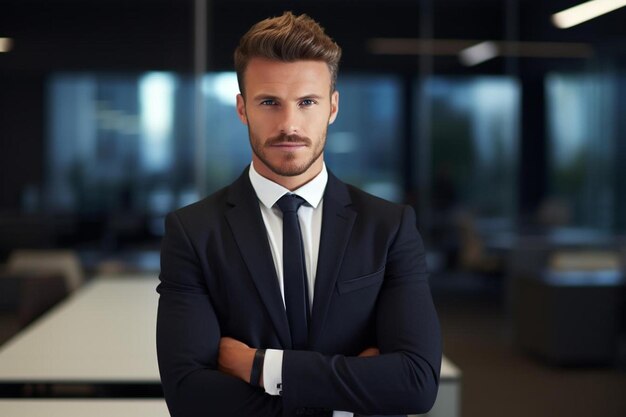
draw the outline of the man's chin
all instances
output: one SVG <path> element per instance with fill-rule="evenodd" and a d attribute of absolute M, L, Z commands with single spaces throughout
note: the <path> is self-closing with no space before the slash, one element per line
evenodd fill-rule
<path fill-rule="evenodd" d="M 307 171 L 310 166 L 285 166 L 269 166 L 273 173 L 280 176 L 289 177 L 293 177 L 298 176 L 303 174 Z"/>

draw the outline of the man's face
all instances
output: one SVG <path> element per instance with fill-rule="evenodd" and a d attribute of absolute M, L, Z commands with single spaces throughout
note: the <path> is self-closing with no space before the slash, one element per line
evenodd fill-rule
<path fill-rule="evenodd" d="M 253 153 L 254 166 L 260 174 L 272 179 L 279 177 L 292 177 L 301 175 L 314 176 L 321 170 L 327 127 L 336 117 L 338 109 L 338 92 L 330 92 L 330 72 L 325 62 L 319 61 L 298 61 L 289 63 L 253 57 L 249 62 L 244 75 L 245 98 L 238 94 L 237 101 L 237 111 L 242 122 L 248 126 L 249 137 Z"/>

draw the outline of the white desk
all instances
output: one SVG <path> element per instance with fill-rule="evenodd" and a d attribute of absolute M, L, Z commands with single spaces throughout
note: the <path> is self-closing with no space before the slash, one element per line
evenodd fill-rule
<path fill-rule="evenodd" d="M 15 417 L 139 417 L 170 417 L 164 399 L 118 400 L 93 400 L 89 399 L 85 400 L 51 399 L 0 399 L 0 416 Z"/>
<path fill-rule="evenodd" d="M 158 281 L 154 278 L 125 276 L 127 277 L 102 277 L 92 281 L 0 348 L 0 383 L 159 383 L 159 376 L 156 358 L 155 333 L 158 294 L 154 291 Z"/>

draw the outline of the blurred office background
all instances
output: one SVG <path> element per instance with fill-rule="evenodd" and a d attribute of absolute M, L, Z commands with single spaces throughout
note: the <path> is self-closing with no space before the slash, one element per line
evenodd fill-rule
<path fill-rule="evenodd" d="M 313 16 L 344 49 L 338 83 L 342 104 L 337 122 L 328 130 L 326 164 L 339 177 L 381 197 L 414 206 L 427 247 L 432 287 L 444 330 L 445 354 L 463 371 L 461 416 L 622 416 L 626 414 L 626 237 L 626 7 L 569 28 L 556 27 L 552 15 L 582 2 L 578 0 L 319 0 L 315 1 L 191 0 L 3 0 L 0 4 L 0 265 L 0 343 L 8 340 L 94 276 L 115 273 L 157 273 L 164 214 L 229 184 L 251 160 L 246 131 L 235 115 L 236 76 L 232 70 L 232 53 L 240 36 L 256 21 L 288 10 Z"/>

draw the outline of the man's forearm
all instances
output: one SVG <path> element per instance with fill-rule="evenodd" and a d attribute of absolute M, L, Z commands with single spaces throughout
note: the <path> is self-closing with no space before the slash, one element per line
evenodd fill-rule
<path fill-rule="evenodd" d="M 298 355 L 303 357 L 297 363 L 315 363 L 311 366 L 300 366 L 296 372 L 291 371 L 287 373 L 302 381 L 311 381 L 316 380 L 324 384 L 315 384 L 318 388 L 314 396 L 320 399 L 319 407 L 377 412 L 388 409 L 387 407 L 411 410 L 415 408 L 430 408 L 428 402 L 437 386 L 437 377 L 427 363 L 418 360 L 416 364 L 411 358 L 405 358 L 399 353 L 385 355 L 376 361 L 374 357 L 380 355 L 378 348 L 370 347 L 360 353 L 357 358 L 339 355 L 327 356 L 313 352 L 299 351 L 281 351 L 281 361 L 283 352 L 289 356 Z M 247 383 L 250 382 L 251 361 L 250 356 L 256 350 L 232 338 L 221 338 L 218 360 L 221 371 L 238 378 Z M 398 376 L 413 372 L 415 376 L 411 383 L 405 384 Z M 369 396 L 382 398 L 382 407 L 379 411 L 376 402 L 366 403 Z M 335 386 L 344 386 L 343 392 L 337 392 Z M 314 399 L 308 398 L 301 403 L 311 404 Z M 371 378 L 359 378 L 360 373 L 370 375 Z M 333 394 L 324 399 L 326 390 Z M 300 395 L 291 391 L 289 397 Z M 412 390 L 415 395 L 407 400 L 403 397 L 410 397 Z M 423 390 L 422 395 L 418 392 L 417 385 Z M 391 384 L 394 389 L 389 389 L 385 384 Z M 293 385 L 287 382 L 288 389 Z M 313 391 L 308 390 L 307 395 Z"/>
<path fill-rule="evenodd" d="M 247 383 L 251 382 L 250 380 L 256 349 L 252 348 L 240 341 L 229 337 L 222 337 L 220 340 L 218 362 L 218 370 L 227 374 L 237 377 Z"/>
<path fill-rule="evenodd" d="M 221 337 L 220 342 L 218 361 L 218 370 L 229 375 L 236 377 L 250 384 L 263 386 L 263 363 L 259 364 L 261 369 L 261 373 L 258 378 L 258 381 L 251 381 L 252 370 L 257 349 L 251 348 L 244 343 L 235 339 L 228 337 Z M 371 347 L 361 352 L 357 357 L 370 357 L 379 355 L 379 348 Z M 282 355 L 280 355 L 280 365 L 282 365 Z"/>

